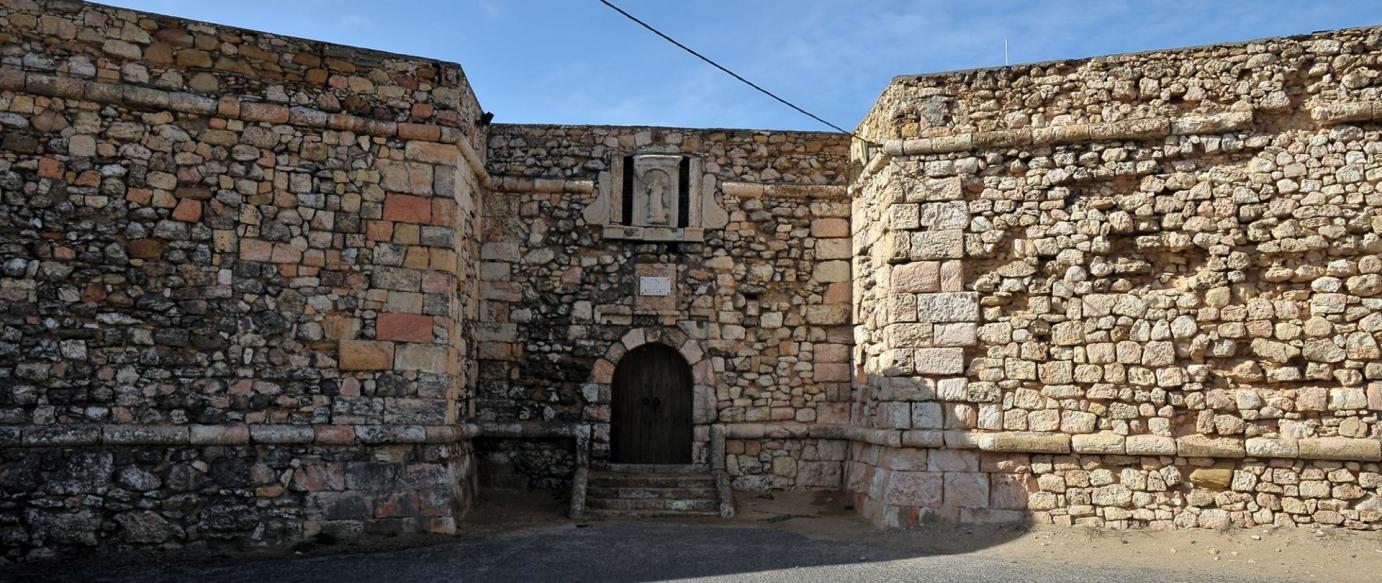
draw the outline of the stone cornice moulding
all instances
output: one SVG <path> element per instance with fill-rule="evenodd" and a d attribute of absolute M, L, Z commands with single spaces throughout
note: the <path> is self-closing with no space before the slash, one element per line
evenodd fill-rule
<path fill-rule="evenodd" d="M 997 453 L 1108 455 L 1233 459 L 1287 459 L 1382 462 L 1382 440 L 1369 438 L 1323 437 L 1294 439 L 1261 437 L 1245 438 L 1190 435 L 1177 438 L 1152 435 L 1125 436 L 1108 432 L 1074 435 L 1056 432 L 992 432 L 957 430 L 911 430 L 862 428 L 857 426 L 790 422 L 778 423 L 714 423 L 727 439 L 837 439 L 890 447 L 975 450 Z M 353 445 L 442 444 L 467 441 L 480 436 L 524 439 L 581 437 L 581 424 L 532 421 L 482 421 L 448 425 L 288 425 L 284 424 L 156 425 L 18 426 L 0 427 L 0 447 L 134 446 Z"/>
<path fill-rule="evenodd" d="M 1209 114 L 1197 114 L 1174 118 L 1166 117 L 1136 118 L 1110 122 L 963 133 L 947 136 L 885 140 L 882 153 L 891 157 L 954 153 L 1007 147 L 1060 145 L 1077 143 L 1159 139 L 1166 137 L 1225 133 L 1250 129 L 1253 125 L 1253 110 Z M 1376 115 L 1367 119 L 1382 117 L 1382 109 Z M 1370 105 L 1366 110 L 1371 116 L 1373 111 Z M 872 160 L 868 167 L 872 167 L 876 164 Z M 873 173 L 866 169 L 865 175 Z"/>
<path fill-rule="evenodd" d="M 1190 435 L 1177 438 L 1153 435 L 1125 436 L 1108 432 L 1074 435 L 1056 432 L 993 432 L 958 430 L 911 430 L 862 428 L 857 426 L 796 423 L 721 423 L 727 439 L 795 438 L 840 439 L 890 447 L 908 447 L 932 449 L 968 449 L 1000 453 L 1110 455 L 1239 459 L 1246 458 L 1327 460 L 1373 462 L 1382 461 L 1382 440 L 1370 438 L 1322 437 L 1296 439 L 1259 437 L 1247 438 Z"/>
<path fill-rule="evenodd" d="M 842 199 L 848 196 L 847 191 L 848 187 L 844 185 L 828 185 L 781 183 L 763 183 L 736 181 L 723 181 L 720 186 L 724 194 L 744 198 L 776 197 L 787 198 L 828 199 Z"/>
<path fill-rule="evenodd" d="M 213 98 L 188 92 L 170 91 L 137 85 L 106 83 L 29 71 L 14 67 L 0 67 L 0 91 L 10 91 L 153 110 L 159 110 L 250 122 L 264 122 L 339 131 L 347 131 L 370 136 L 457 145 L 465 165 L 482 186 L 490 187 L 491 179 L 484 166 L 484 159 L 459 129 L 447 126 L 369 119 L 345 113 L 332 113 L 308 107 L 285 105 L 242 96 L 225 96 Z"/>
<path fill-rule="evenodd" d="M 559 194 L 560 193 L 587 194 L 594 192 L 595 188 L 595 181 L 586 179 L 547 178 L 504 175 L 491 175 L 489 185 L 491 191 L 502 193 L 523 193 L 530 192 Z"/>
<path fill-rule="evenodd" d="M 122 446 L 231 446 L 254 445 L 342 445 L 441 444 L 468 441 L 481 434 L 481 427 L 473 422 L 454 425 L 337 425 L 237 424 L 215 425 L 142 425 L 116 424 L 65 426 L 18 426 L 0 427 L 0 446 L 21 447 Z"/>

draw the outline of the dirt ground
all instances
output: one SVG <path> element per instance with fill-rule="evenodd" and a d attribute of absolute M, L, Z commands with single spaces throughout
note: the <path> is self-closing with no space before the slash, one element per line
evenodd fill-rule
<path fill-rule="evenodd" d="M 1305 581 L 1358 582 L 1375 583 L 1382 580 L 1382 532 L 1364 532 L 1335 528 L 1266 528 L 1220 531 L 1201 529 L 1173 531 L 1122 530 L 1045 526 L 930 526 L 902 531 L 881 531 L 859 517 L 849 506 L 845 495 L 836 492 L 778 492 L 760 495 L 736 494 L 737 515 L 729 524 L 758 527 L 769 525 L 815 539 L 855 539 L 917 553 L 934 554 L 982 553 L 1022 561 L 1092 565 L 1120 564 L 1124 566 L 1158 568 L 1173 566 L 1180 570 L 1212 572 L 1244 576 L 1266 576 Z M 466 522 L 481 531 L 502 532 L 551 523 L 564 513 L 564 501 L 549 493 L 489 492 Z M 698 517 L 682 521 L 724 525 L 723 519 Z"/>
<path fill-rule="evenodd" d="M 686 524 L 711 533 L 742 529 L 746 542 L 777 532 L 778 539 L 817 549 L 802 562 L 819 564 L 884 563 L 910 557 L 936 557 L 929 572 L 925 563 L 895 563 L 899 573 L 884 572 L 882 578 L 934 579 L 938 576 L 970 580 L 960 569 L 975 568 L 979 579 L 1014 581 L 1052 578 L 1053 572 L 1080 581 L 1105 579 L 1089 574 L 1107 572 L 1114 580 L 1135 572 L 1149 579 L 1254 581 L 1264 579 L 1298 581 L 1376 582 L 1382 580 L 1382 533 L 1303 528 L 1220 531 L 1120 531 L 1067 527 L 979 526 L 932 526 L 902 531 L 880 531 L 856 515 L 841 493 L 779 493 L 737 496 L 738 516 L 728 521 L 713 517 L 608 521 L 567 519 L 564 492 L 486 492 L 468 515 L 458 536 L 403 537 L 301 545 L 291 550 L 243 552 L 225 549 L 177 552 L 175 558 L 164 554 L 96 556 L 65 562 L 54 580 L 50 565 L 22 564 L 9 573 L 0 566 L 0 580 L 34 581 L 107 579 L 113 581 L 136 581 L 158 572 L 175 581 L 188 573 L 220 573 L 206 580 L 240 580 L 254 573 L 284 580 L 309 580 L 324 573 L 312 565 L 343 565 L 341 577 L 370 575 L 360 567 L 372 561 L 398 560 L 382 570 L 432 565 L 446 574 L 437 580 L 465 580 L 468 569 L 483 576 L 483 568 L 466 563 L 447 567 L 469 545 L 488 545 L 501 549 L 531 537 L 554 536 L 552 544 L 563 546 L 626 544 L 598 538 L 588 542 L 562 533 L 641 529 L 657 533 L 681 533 L 666 528 Z M 792 566 L 792 558 L 771 560 L 774 567 Z M 767 553 L 793 553 L 768 542 Z M 621 580 L 656 580 L 661 578 L 625 577 Z M 791 580 L 793 571 L 781 571 L 783 580 Z M 294 579 L 294 569 L 307 572 Z"/>
<path fill-rule="evenodd" d="M 1002 527 L 974 526 L 932 526 L 896 532 L 879 532 L 852 513 L 841 493 L 776 493 L 762 496 L 744 495 L 737 501 L 741 512 L 734 521 L 744 523 L 779 522 L 780 526 L 814 538 L 854 536 L 935 554 L 981 553 L 1025 561 L 1092 565 L 1121 564 L 1125 566 L 1165 568 L 1171 565 L 1181 570 L 1211 572 L 1245 576 L 1266 576 L 1305 581 L 1360 582 L 1382 582 L 1382 532 L 1364 532 L 1333 528 L 1263 528 L 1222 531 L 1200 529 L 1175 531 L 1119 530 L 1046 526 Z"/>

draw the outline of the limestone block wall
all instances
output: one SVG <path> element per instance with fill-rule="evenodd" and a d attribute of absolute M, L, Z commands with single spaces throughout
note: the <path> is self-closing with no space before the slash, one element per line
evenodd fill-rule
<path fill-rule="evenodd" d="M 178 545 L 216 539 L 273 542 L 330 532 L 452 530 L 471 498 L 474 473 L 465 425 L 474 368 L 468 325 L 477 314 L 476 275 L 479 108 L 458 66 L 80 3 L 4 0 L 0 5 L 0 380 L 0 544 L 8 559 L 87 545 Z"/>
<path fill-rule="evenodd" d="M 934 517 L 977 521 L 1019 518 L 1120 527 L 1328 524 L 1375 529 L 1381 526 L 1382 360 L 1379 353 L 1382 229 L 1376 71 L 1382 30 L 1360 29 L 1249 43 L 897 79 L 860 129 L 880 144 L 855 184 L 856 351 L 863 369 L 855 384 L 852 422 L 860 428 L 847 484 L 865 514 L 884 524 L 907 524 Z"/>
<path fill-rule="evenodd" d="M 696 372 L 696 462 L 725 464 L 738 489 L 839 486 L 845 450 L 842 432 L 823 438 L 808 428 L 827 425 L 842 430 L 848 421 L 850 327 L 849 205 L 844 190 L 847 141 L 838 136 L 818 133 L 619 127 L 498 125 L 491 128 L 487 163 L 495 186 L 483 205 L 478 410 L 483 421 L 545 425 L 548 433 L 572 430 L 587 440 L 591 464 L 609 460 L 610 377 L 624 352 L 651 341 L 677 347 Z M 674 154 L 697 158 L 727 219 L 723 227 L 706 228 L 702 241 L 661 242 L 610 238 L 585 213 L 598 197 L 598 179 L 615 158 L 637 153 Z M 517 463 L 537 484 L 552 485 L 568 478 L 578 456 L 568 436 L 561 449 L 542 456 L 496 442 L 484 455 L 497 463 Z M 671 270 L 676 288 L 672 304 L 652 311 L 639 308 L 635 283 L 649 266 Z M 711 455 L 711 427 L 725 431 L 726 456 Z"/>

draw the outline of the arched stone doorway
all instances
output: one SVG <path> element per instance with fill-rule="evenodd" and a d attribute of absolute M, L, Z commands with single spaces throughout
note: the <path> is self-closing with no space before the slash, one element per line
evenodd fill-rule
<path fill-rule="evenodd" d="M 615 463 L 644 464 L 689 464 L 692 460 L 693 420 L 692 415 L 694 375 L 691 366 L 678 350 L 662 344 L 648 343 L 630 350 L 620 359 L 614 371 L 612 382 L 611 433 L 611 461 Z"/>

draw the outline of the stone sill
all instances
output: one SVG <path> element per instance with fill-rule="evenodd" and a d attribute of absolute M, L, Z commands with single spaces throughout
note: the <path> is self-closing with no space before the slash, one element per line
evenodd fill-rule
<path fill-rule="evenodd" d="M 20 426 L 0 427 L 0 447 L 64 447 L 110 445 L 133 446 L 156 446 L 325 445 L 441 444 L 467 441 L 480 434 L 480 428 L 476 424 L 465 423 L 456 425 L 427 426 L 421 425 L 283 425 L 256 424 L 202 425 L 122 425 L 116 424 L 73 426 Z"/>
<path fill-rule="evenodd" d="M 700 228 L 636 227 L 632 226 L 606 225 L 603 229 L 603 238 L 613 240 L 633 240 L 653 242 L 704 242 L 704 229 Z"/>

